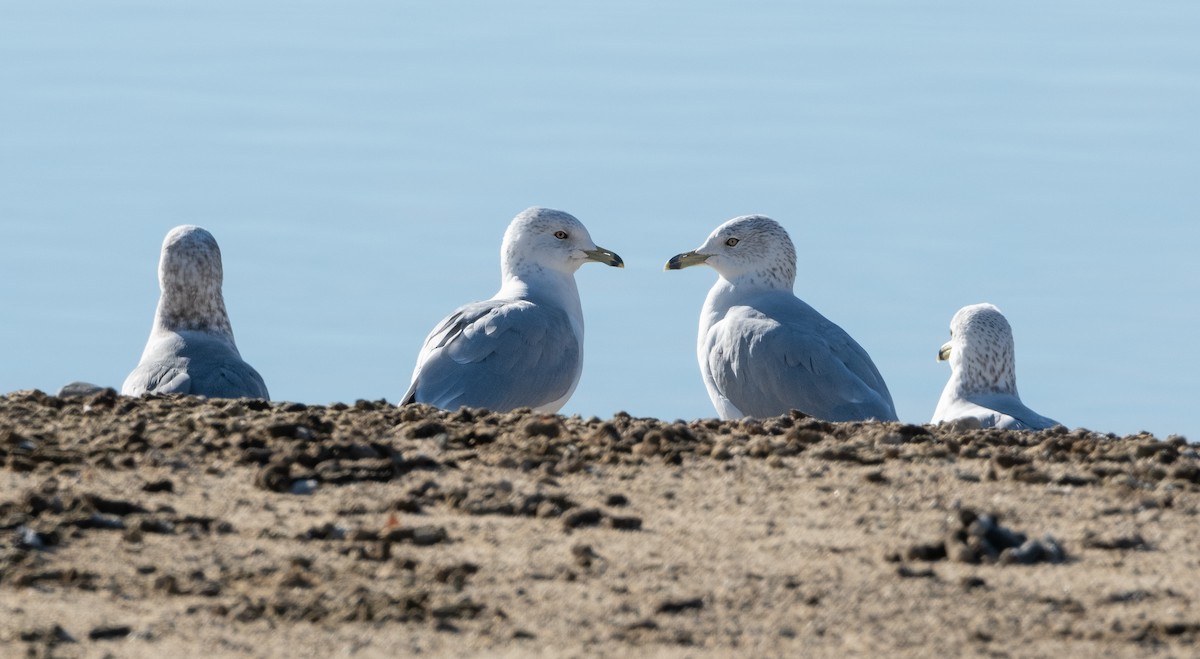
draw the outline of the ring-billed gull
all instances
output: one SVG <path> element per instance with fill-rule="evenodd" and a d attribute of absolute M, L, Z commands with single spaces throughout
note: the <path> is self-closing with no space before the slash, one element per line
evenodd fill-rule
<path fill-rule="evenodd" d="M 239 355 L 222 295 L 223 270 L 220 250 L 215 238 L 207 231 L 197 226 L 185 225 L 172 229 L 164 239 L 159 266 L 160 296 L 150 336 L 138 365 L 123 382 L 122 395 L 136 396 L 148 393 L 181 393 L 217 398 L 270 398 L 263 378 Z"/>
<path fill-rule="evenodd" d="M 565 212 L 536 207 L 520 212 L 507 227 L 501 248 L 502 288 L 489 300 L 463 305 L 438 324 L 428 336 L 419 355 L 410 388 L 402 398 L 402 404 L 420 402 L 451 410 L 463 406 L 505 411 L 524 406 L 548 413 L 558 412 L 572 394 L 581 375 L 584 331 L 582 311 L 574 274 L 584 262 L 594 261 L 621 268 L 624 261 L 614 252 L 596 246 L 581 222 Z"/>
<path fill-rule="evenodd" d="M 774 416 L 795 409 L 826 421 L 897 420 L 890 392 L 868 354 L 843 330 L 793 294 L 796 271 L 796 250 L 786 231 L 775 221 L 759 214 L 734 218 L 718 227 L 698 249 L 671 257 L 665 269 L 679 269 L 704 263 L 717 271 L 719 278 L 710 291 L 701 312 L 697 348 L 701 375 L 721 419 Z"/>
<path fill-rule="evenodd" d="M 930 423 L 940 423 L 965 418 L 977 419 L 980 426 L 1013 429 L 1045 429 L 1059 424 L 1055 421 L 1035 413 L 1021 402 L 1016 386 L 1014 341 L 1010 325 L 998 308 L 990 304 L 984 303 L 964 307 L 957 311 L 950 323 L 951 339 L 939 349 L 937 361 L 949 361 L 951 373 Z"/>

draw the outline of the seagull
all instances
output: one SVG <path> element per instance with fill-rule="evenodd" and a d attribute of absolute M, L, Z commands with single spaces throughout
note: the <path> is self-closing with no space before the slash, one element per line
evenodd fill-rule
<path fill-rule="evenodd" d="M 700 315 L 697 352 L 702 378 L 719 416 L 723 419 L 776 416 L 794 409 L 825 421 L 898 420 L 888 387 L 865 350 L 842 329 L 793 294 L 796 271 L 796 251 L 790 238 L 780 223 L 761 215 L 746 215 L 729 220 L 717 228 L 698 249 L 671 257 L 665 268 L 671 271 L 705 263 L 720 275 L 708 295 Z"/>
<path fill-rule="evenodd" d="M 582 310 L 574 273 L 586 262 L 592 261 L 623 268 L 623 259 L 613 252 L 596 246 L 582 222 L 564 211 L 533 207 L 518 214 L 507 227 L 501 247 L 501 288 L 491 299 L 461 306 L 435 326 L 423 343 L 408 391 L 403 395 L 401 404 L 424 403 L 451 410 L 466 406 L 506 411 L 525 406 L 540 412 L 555 413 L 565 404 L 577 386 L 582 368 L 584 328 Z"/>
<path fill-rule="evenodd" d="M 223 272 L 220 249 L 214 237 L 202 227 L 184 225 L 173 228 L 164 239 L 159 266 L 160 297 L 150 335 L 138 365 L 123 382 L 121 393 L 128 396 L 174 393 L 197 395 L 213 398 L 250 398 L 269 399 L 267 388 L 260 374 L 243 360 L 236 346 L 222 295 Z"/>
<path fill-rule="evenodd" d="M 977 420 L 982 428 L 1023 429 L 1044 429 L 1059 425 L 1056 421 L 1035 413 L 1020 401 L 1016 386 L 1014 341 L 1010 325 L 998 308 L 991 304 L 984 303 L 966 306 L 957 311 L 950 323 L 951 339 L 939 349 L 937 361 L 949 361 L 951 372 L 931 421 L 935 424 L 966 418 Z"/>

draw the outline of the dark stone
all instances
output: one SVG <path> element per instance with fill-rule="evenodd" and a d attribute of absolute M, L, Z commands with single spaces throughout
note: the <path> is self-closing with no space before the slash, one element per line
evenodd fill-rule
<path fill-rule="evenodd" d="M 260 488 L 276 492 L 285 492 L 289 491 L 292 481 L 290 474 L 291 463 L 287 462 L 274 462 L 263 467 L 256 476 L 255 483 Z"/>
<path fill-rule="evenodd" d="M 919 560 L 929 562 L 942 560 L 947 557 L 946 547 L 944 543 L 930 543 L 928 544 L 920 544 L 914 545 L 908 548 L 905 553 L 906 560 Z"/>
<path fill-rule="evenodd" d="M 437 544 L 448 540 L 448 535 L 444 527 L 436 526 L 421 526 L 413 529 L 412 540 L 413 544 L 419 546 L 427 546 Z"/>
<path fill-rule="evenodd" d="M 91 640 L 110 640 L 123 638 L 129 635 L 132 630 L 130 626 L 124 625 L 119 626 L 102 626 L 94 628 L 89 632 L 88 637 Z"/>
<path fill-rule="evenodd" d="M 864 479 L 869 483 L 884 484 L 888 483 L 889 479 L 884 475 L 882 471 L 875 470 L 868 472 L 864 475 Z"/>
<path fill-rule="evenodd" d="M 86 494 L 84 499 L 96 512 L 109 515 L 124 516 L 135 513 L 142 513 L 149 512 L 145 508 L 137 504 L 125 501 L 104 498 L 93 494 Z"/>
<path fill-rule="evenodd" d="M 161 492 L 174 493 L 174 486 L 172 481 L 166 478 L 150 482 L 144 484 L 141 489 L 146 492 L 153 493 Z"/>
<path fill-rule="evenodd" d="M 435 421 L 426 421 L 407 431 L 409 436 L 416 439 L 424 439 L 447 433 L 447 429 L 442 423 Z"/>
<path fill-rule="evenodd" d="M 973 590 L 977 588 L 981 588 L 986 587 L 986 581 L 980 577 L 974 576 L 970 576 L 966 577 L 963 577 L 960 582 L 961 586 L 966 590 Z"/>
<path fill-rule="evenodd" d="M 581 508 L 570 511 L 563 516 L 563 523 L 565 528 L 570 529 L 586 526 L 593 526 L 597 525 L 603 520 L 604 516 L 602 512 L 597 508 Z"/>
<path fill-rule="evenodd" d="M 395 543 L 406 542 L 419 546 L 427 546 L 447 541 L 449 536 L 444 527 L 436 526 L 421 526 L 419 527 L 405 527 L 393 529 L 382 535 L 382 540 Z"/>
<path fill-rule="evenodd" d="M 605 501 L 605 505 L 612 507 L 622 507 L 628 505 L 629 501 L 625 495 L 621 494 L 609 494 Z"/>
<path fill-rule="evenodd" d="M 677 614 L 690 610 L 700 610 L 705 606 L 702 597 L 696 597 L 694 598 L 665 600 L 656 607 L 656 613 Z"/>
<path fill-rule="evenodd" d="M 1121 536 L 1107 539 L 1095 537 L 1094 535 L 1088 534 L 1083 538 L 1082 545 L 1086 548 L 1108 550 L 1133 550 L 1148 551 L 1152 549 L 1150 545 L 1140 534 L 1136 534 L 1129 536 Z"/>
<path fill-rule="evenodd" d="M 544 419 L 537 419 L 531 420 L 525 424 L 524 428 L 525 434 L 529 437 L 533 437 L 540 436 L 550 438 L 555 438 L 560 435 L 561 429 L 557 421 L 552 416 Z"/>
<path fill-rule="evenodd" d="M 607 520 L 608 527 L 618 530 L 641 530 L 643 522 L 642 517 L 631 516 L 609 516 Z"/>

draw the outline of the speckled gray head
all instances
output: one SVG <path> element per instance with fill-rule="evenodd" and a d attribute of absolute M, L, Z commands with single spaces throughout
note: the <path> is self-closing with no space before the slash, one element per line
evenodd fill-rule
<path fill-rule="evenodd" d="M 746 215 L 729 220 L 712 232 L 703 245 L 692 251 L 673 256 L 665 267 L 669 270 L 704 264 L 716 270 L 721 277 L 731 282 L 763 285 L 791 290 L 796 278 L 796 250 L 786 230 L 771 218 L 760 215 Z"/>
<path fill-rule="evenodd" d="M 950 323 L 951 339 L 939 349 L 938 361 L 949 361 L 953 373 L 957 374 L 964 392 L 988 392 L 1016 394 L 1014 341 L 1010 324 L 998 308 L 991 304 L 983 303 L 963 307 L 957 311 Z"/>
<path fill-rule="evenodd" d="M 587 230 L 579 220 L 566 212 L 540 207 L 532 207 L 518 214 L 507 228 L 501 248 L 501 265 L 503 273 L 517 273 L 540 269 L 556 271 L 568 274 L 574 273 L 585 262 L 594 261 L 617 267 L 623 267 L 623 260 L 612 251 L 596 246 Z"/>
<path fill-rule="evenodd" d="M 212 235 L 200 226 L 184 225 L 173 228 L 164 239 L 159 265 L 159 279 L 161 294 L 156 318 L 159 326 L 170 331 L 193 330 L 232 334 L 222 294 L 223 272 L 220 248 Z"/>

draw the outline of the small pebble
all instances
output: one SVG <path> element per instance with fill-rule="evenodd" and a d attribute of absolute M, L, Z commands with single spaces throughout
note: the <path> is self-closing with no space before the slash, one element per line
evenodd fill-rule
<path fill-rule="evenodd" d="M 296 495 L 311 495 L 318 489 L 319 483 L 314 479 L 300 479 L 292 483 L 289 489 L 289 493 Z"/>

